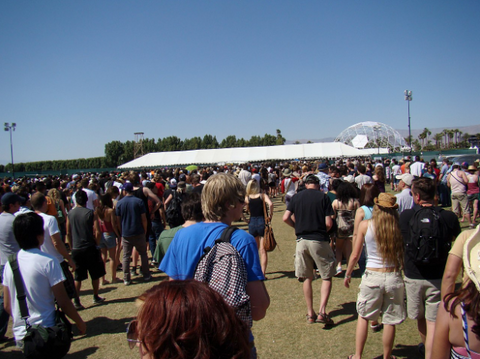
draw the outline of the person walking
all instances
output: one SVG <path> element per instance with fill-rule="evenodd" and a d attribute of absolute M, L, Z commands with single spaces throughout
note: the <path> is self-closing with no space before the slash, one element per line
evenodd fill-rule
<path fill-rule="evenodd" d="M 283 216 L 283 222 L 294 228 L 297 239 L 295 259 L 295 274 L 299 281 L 303 283 L 303 292 L 307 307 L 307 324 L 322 323 L 331 327 L 334 323 L 326 310 L 332 287 L 332 278 L 335 273 L 335 256 L 330 246 L 330 240 L 327 233 L 333 224 L 332 217 L 334 213 L 330 200 L 320 189 L 320 180 L 316 175 L 310 174 L 305 179 L 305 189 L 293 197 Z M 313 292 L 312 288 L 313 274 L 315 264 L 318 269 L 322 279 L 321 296 L 318 317 L 313 308 Z"/>
<path fill-rule="evenodd" d="M 354 231 L 355 212 L 360 206 L 357 198 L 357 191 L 352 184 L 343 181 L 338 187 L 336 193 L 336 199 L 332 202 L 332 207 L 335 213 L 335 217 L 337 226 L 337 232 L 335 246 L 335 250 L 337 265 L 335 277 L 342 273 L 342 257 L 345 257 L 347 264 L 352 250 L 352 238 Z"/>
<path fill-rule="evenodd" d="M 260 192 L 260 189 L 256 180 L 252 179 L 247 184 L 245 201 L 247 209 L 250 213 L 250 218 L 248 222 L 249 226 L 249 233 L 254 236 L 259 250 L 261 267 L 264 276 L 265 276 L 268 259 L 264 243 L 265 217 L 267 217 L 271 220 L 273 213 L 273 204 L 267 194 Z M 268 205 L 269 211 L 268 217 L 264 211 L 265 203 Z"/>
<path fill-rule="evenodd" d="M 117 218 L 118 232 L 122 237 L 123 251 L 124 249 L 122 267 L 124 275 L 124 285 L 131 285 L 130 260 L 132 253 L 134 247 L 140 255 L 142 272 L 144 281 L 151 281 L 151 277 L 149 267 L 147 252 L 147 244 L 145 236 L 147 232 L 147 226 L 146 209 L 142 200 L 134 196 L 134 186 L 130 183 L 125 183 L 124 187 L 125 197 L 118 201 L 115 211 Z"/>
<path fill-rule="evenodd" d="M 352 273 L 360 257 L 364 243 L 366 254 L 366 270 L 363 275 L 357 300 L 357 308 L 358 316 L 356 334 L 355 354 L 349 355 L 349 359 L 361 359 L 368 334 L 368 326 L 369 320 L 378 320 L 381 314 L 384 327 L 383 338 L 383 358 L 396 358 L 391 355 L 395 336 L 395 327 L 403 322 L 406 317 L 404 298 L 404 285 L 401 273 L 403 265 L 403 241 L 400 231 L 396 199 L 393 195 L 386 193 L 381 193 L 376 200 L 371 220 L 362 221 L 359 226 L 358 233 L 345 276 L 344 283 L 345 287 L 350 287 Z"/>

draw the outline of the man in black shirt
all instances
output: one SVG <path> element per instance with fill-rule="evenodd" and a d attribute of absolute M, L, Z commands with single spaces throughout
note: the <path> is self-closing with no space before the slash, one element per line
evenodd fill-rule
<path fill-rule="evenodd" d="M 297 240 L 295 262 L 295 275 L 303 284 L 303 291 L 307 306 L 307 323 L 315 322 L 333 326 L 333 321 L 326 312 L 326 308 L 332 286 L 332 278 L 335 273 L 335 257 L 330 245 L 330 240 L 327 234 L 333 223 L 331 216 L 334 214 L 330 200 L 323 192 L 319 191 L 320 185 L 319 178 L 312 173 L 305 178 L 305 190 L 293 196 L 283 216 L 283 221 L 295 229 Z M 320 309 L 317 317 L 313 308 L 313 302 L 312 283 L 315 263 L 319 271 L 322 279 Z"/>
<path fill-rule="evenodd" d="M 69 212 L 67 218 L 67 238 L 72 250 L 72 258 L 76 266 L 75 273 L 75 285 L 78 295 L 80 294 L 81 286 L 83 280 L 87 279 L 89 272 L 93 290 L 93 300 L 94 304 L 100 304 L 106 300 L 99 296 L 99 279 L 106 274 L 103 259 L 102 261 L 100 250 L 98 246 L 100 242 L 100 231 L 97 216 L 93 210 L 86 208 L 88 198 L 86 192 L 79 190 L 75 193 L 76 207 Z M 80 305 L 76 301 L 75 305 Z"/>
<path fill-rule="evenodd" d="M 436 317 L 438 306 L 441 301 L 441 282 L 446 262 L 447 256 L 434 265 L 424 264 L 418 264 L 411 250 L 406 246 L 404 258 L 404 263 L 405 285 L 407 296 L 407 305 L 408 315 L 410 319 L 416 319 L 420 336 L 425 347 L 425 358 L 430 358 L 432 348 Z M 453 212 L 449 211 L 436 209 L 434 205 L 435 187 L 433 180 L 423 177 L 413 180 L 411 191 L 415 204 L 414 208 L 403 211 L 400 216 L 400 226 L 405 244 L 411 243 L 411 231 L 412 225 L 410 221 L 421 207 L 430 207 L 436 210 L 440 217 L 438 221 L 444 224 L 440 230 L 444 235 L 439 239 L 445 243 L 439 243 L 438 248 L 447 248 L 449 244 L 444 241 L 450 242 L 454 240 L 461 231 L 457 216 Z"/>

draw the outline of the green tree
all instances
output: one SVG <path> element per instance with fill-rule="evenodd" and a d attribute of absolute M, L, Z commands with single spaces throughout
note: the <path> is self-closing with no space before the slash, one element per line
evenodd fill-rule
<path fill-rule="evenodd" d="M 237 144 L 237 140 L 235 135 L 230 135 L 223 139 L 220 144 L 220 148 L 231 148 L 238 147 Z"/>
<path fill-rule="evenodd" d="M 106 162 L 108 167 L 115 167 L 121 164 L 121 159 L 124 153 L 125 147 L 124 149 L 124 144 L 119 141 L 114 141 L 107 143 L 105 146 L 105 156 Z"/>
<path fill-rule="evenodd" d="M 282 136 L 281 131 L 282 130 L 278 129 L 276 131 L 276 145 L 284 145 L 286 141 L 286 139 Z"/>
<path fill-rule="evenodd" d="M 276 145 L 277 138 L 275 136 L 267 134 L 265 134 L 261 142 L 263 146 L 272 146 Z"/>
<path fill-rule="evenodd" d="M 213 136 L 209 134 L 205 135 L 202 141 L 202 148 L 205 149 L 214 149 L 219 148 L 219 144 L 216 138 L 216 136 Z"/>
<path fill-rule="evenodd" d="M 434 134 L 435 146 L 435 147 L 437 150 L 441 149 L 442 141 L 443 137 L 443 133 L 441 132 Z"/>

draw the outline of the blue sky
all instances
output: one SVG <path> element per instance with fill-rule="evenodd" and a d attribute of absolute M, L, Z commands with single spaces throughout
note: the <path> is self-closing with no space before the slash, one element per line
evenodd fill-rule
<path fill-rule="evenodd" d="M 414 91 L 411 106 L 412 128 L 462 127 L 480 123 L 480 2 L 476 0 L 450 1 L 280 1 L 47 1 L 3 0 L 0 5 L 0 117 L 2 122 L 17 122 L 17 129 L 14 135 L 14 162 L 103 156 L 105 142 L 134 140 L 133 132 L 144 132 L 146 138 L 161 138 L 174 135 L 183 139 L 210 134 L 221 140 L 231 134 L 248 139 L 253 135 L 275 134 L 277 127 L 288 140 L 334 137 L 347 127 L 358 122 L 379 121 L 398 129 L 407 129 L 407 104 L 402 94 L 405 89 Z M 0 141 L 0 163 L 6 164 L 10 157 L 9 135 L 4 131 Z"/>

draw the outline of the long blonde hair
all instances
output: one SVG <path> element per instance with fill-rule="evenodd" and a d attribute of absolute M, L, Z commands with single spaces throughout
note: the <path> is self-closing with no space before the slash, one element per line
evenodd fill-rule
<path fill-rule="evenodd" d="M 249 181 L 246 188 L 246 195 L 247 197 L 251 195 L 259 194 L 260 193 L 260 189 L 258 183 L 255 179 L 253 179 Z"/>
<path fill-rule="evenodd" d="M 383 264 L 387 263 L 393 265 L 397 271 L 401 270 L 403 267 L 403 236 L 402 236 L 399 224 L 399 217 L 397 209 L 380 206 L 376 204 L 374 207 L 372 215 L 372 221 L 374 226 L 375 238 L 378 250 L 383 259 Z"/>
<path fill-rule="evenodd" d="M 51 188 L 48 192 L 48 196 L 56 203 L 58 203 L 60 201 L 61 197 L 61 195 L 57 188 Z"/>

